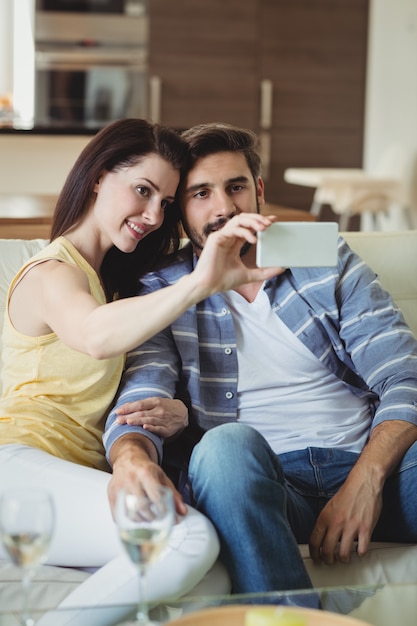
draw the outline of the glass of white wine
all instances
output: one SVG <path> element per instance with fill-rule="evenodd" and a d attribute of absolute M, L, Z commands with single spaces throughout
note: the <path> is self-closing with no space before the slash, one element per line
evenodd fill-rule
<path fill-rule="evenodd" d="M 121 540 L 132 562 L 136 565 L 139 575 L 139 599 L 135 621 L 125 622 L 122 626 L 150 626 L 155 623 L 149 620 L 148 604 L 146 596 L 146 573 L 148 565 L 157 558 L 167 542 L 175 519 L 175 508 L 172 490 L 163 486 L 153 488 L 151 494 L 135 493 L 133 489 L 129 490 L 123 489 L 119 491 L 116 503 L 115 518 Z"/>
<path fill-rule="evenodd" d="M 42 489 L 27 488 L 10 490 L 3 492 L 0 498 L 0 533 L 3 544 L 12 562 L 21 568 L 22 576 L 23 597 L 22 620 L 25 626 L 33 626 L 35 622 L 31 614 L 29 593 L 31 586 L 31 580 L 39 564 L 45 562 L 53 531 L 54 523 L 54 506 L 52 498 L 48 492 Z"/>

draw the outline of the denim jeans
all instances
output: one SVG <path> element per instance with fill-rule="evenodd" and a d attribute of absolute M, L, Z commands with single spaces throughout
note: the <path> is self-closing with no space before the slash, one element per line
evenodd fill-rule
<path fill-rule="evenodd" d="M 221 559 L 230 573 L 234 593 L 264 592 L 276 590 L 307 589 L 313 587 L 298 549 L 298 543 L 307 543 L 318 515 L 326 503 L 338 490 L 358 457 L 356 453 L 332 449 L 312 448 L 276 455 L 262 436 L 251 427 L 237 423 L 222 425 L 207 431 L 192 453 L 189 469 L 189 478 L 195 506 L 212 520 L 219 535 L 221 546 Z M 417 541 L 417 499 L 414 494 L 417 483 L 417 444 L 413 444 L 397 470 L 386 482 L 383 497 L 384 504 L 381 516 L 373 535 L 373 540 L 411 542 Z"/>

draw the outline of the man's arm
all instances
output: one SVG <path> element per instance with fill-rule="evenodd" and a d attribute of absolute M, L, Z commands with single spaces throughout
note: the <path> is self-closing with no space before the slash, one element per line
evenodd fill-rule
<path fill-rule="evenodd" d="M 314 561 L 333 565 L 335 558 L 344 562 L 349 562 L 353 543 L 357 541 L 357 553 L 361 556 L 367 552 L 373 531 L 379 518 L 382 507 L 382 493 L 385 482 L 399 464 L 406 451 L 417 439 L 417 426 L 401 420 L 383 421 L 372 432 L 369 440 L 342 487 L 324 508 L 319 516 L 310 539 L 310 552 Z"/>
<path fill-rule="evenodd" d="M 157 430 L 144 429 L 144 425 L 134 421 L 130 423 L 121 415 L 119 420 L 120 410 L 127 405 L 138 407 L 138 402 L 148 402 L 150 398 L 159 399 L 159 403 L 165 405 L 164 416 L 170 415 L 167 404 L 173 402 L 180 369 L 180 359 L 172 336 L 171 329 L 167 328 L 144 344 L 131 352 L 127 356 L 126 365 L 114 404 L 107 418 L 103 438 L 107 459 L 111 465 L 112 447 L 117 443 L 118 438 L 130 434 L 142 435 L 144 439 L 148 438 L 157 451 L 159 464 L 162 460 L 163 438 L 168 434 Z M 188 411 L 183 410 L 180 420 L 175 420 L 175 426 L 179 429 L 183 428 L 184 424 L 188 419 Z M 172 411 L 172 404 L 169 404 L 169 410 Z M 173 432 L 168 432 L 171 437 Z"/>
<path fill-rule="evenodd" d="M 113 469 L 113 474 L 108 487 L 108 495 L 112 511 L 114 509 L 117 493 L 121 488 L 129 484 L 150 494 L 157 483 L 172 488 L 177 514 L 186 515 L 187 509 L 181 496 L 159 465 L 157 451 L 151 440 L 137 433 L 129 433 L 122 436 L 112 445 L 109 456 Z"/>
<path fill-rule="evenodd" d="M 357 540 L 357 551 L 359 555 L 365 554 L 382 509 L 382 493 L 385 482 L 399 464 L 408 448 L 417 440 L 417 343 L 396 305 L 380 284 L 374 273 L 367 268 L 359 258 L 343 246 L 341 250 L 341 260 L 338 296 L 341 334 L 346 351 L 354 363 L 354 368 L 379 399 L 376 409 L 368 442 L 340 490 L 328 503 L 319 516 L 310 539 L 310 551 L 314 560 L 332 564 L 336 557 L 345 562 L 349 561 L 353 543 Z"/>
<path fill-rule="evenodd" d="M 173 491 L 177 512 L 185 515 L 186 508 L 181 497 L 160 466 L 163 452 L 163 438 L 167 433 L 146 429 L 143 424 L 129 424 L 125 418 L 118 419 L 120 409 L 127 403 L 147 403 L 149 416 L 149 397 L 153 398 L 153 408 L 151 412 L 155 410 L 155 402 L 162 407 L 165 418 L 172 409 L 172 402 L 178 403 L 179 420 L 175 420 L 176 429 L 181 429 L 188 417 L 188 412 L 180 401 L 172 401 L 178 379 L 180 362 L 170 328 L 169 327 L 127 355 L 126 366 L 113 407 L 107 418 L 103 440 L 107 458 L 113 470 L 113 475 L 109 485 L 108 492 L 110 503 L 113 509 L 117 491 L 131 481 L 140 489 L 148 491 L 157 483 L 170 486 Z M 164 287 L 164 282 L 154 277 L 151 290 Z"/>
<path fill-rule="evenodd" d="M 124 424 L 141 426 L 146 430 L 158 435 L 166 440 L 174 438 L 188 426 L 188 408 L 180 399 L 169 399 L 158 397 L 150 397 L 142 400 L 128 402 L 116 407 L 116 420 L 119 425 Z"/>
<path fill-rule="evenodd" d="M 115 404 L 107 419 L 106 427 L 103 438 L 108 460 L 113 470 L 113 475 L 109 484 L 108 493 L 112 510 L 118 490 L 129 483 L 148 492 L 157 484 L 167 485 L 173 490 L 177 514 L 186 514 L 186 508 L 181 497 L 160 466 L 162 459 L 163 438 L 159 434 L 143 428 L 143 426 L 118 422 L 118 410 L 126 401 L 135 402 L 137 398 L 144 402 L 149 394 L 160 394 L 167 402 L 175 383 L 175 353 L 166 352 L 168 361 L 173 367 L 168 368 L 170 375 L 161 376 L 160 368 L 155 367 L 156 355 L 156 344 L 164 342 L 162 333 L 139 349 L 129 354 L 126 368 Z M 164 359 L 164 350 L 160 356 L 161 363 Z"/>

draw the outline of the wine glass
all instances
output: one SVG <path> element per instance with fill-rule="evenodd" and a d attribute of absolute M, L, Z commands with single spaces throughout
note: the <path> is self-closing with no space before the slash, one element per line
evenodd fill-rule
<path fill-rule="evenodd" d="M 149 620 L 148 604 L 146 597 L 146 573 L 148 565 L 156 559 L 166 544 L 175 519 L 175 511 L 173 494 L 170 489 L 161 485 L 154 489 L 149 495 L 143 492 L 137 493 L 132 489 L 121 489 L 117 497 L 115 511 L 115 518 L 121 540 L 128 555 L 137 568 L 139 576 L 139 598 L 135 620 L 119 626 L 150 626 L 154 623 Z"/>
<path fill-rule="evenodd" d="M 42 489 L 30 488 L 25 488 L 5 491 L 0 496 L 0 533 L 2 541 L 12 562 L 21 568 L 22 576 L 23 598 L 22 619 L 25 626 L 32 626 L 36 623 L 31 615 L 29 597 L 31 585 L 31 580 L 36 570 L 37 566 L 46 560 L 47 553 L 52 535 L 54 523 L 54 507 L 52 498 L 48 492 Z"/>

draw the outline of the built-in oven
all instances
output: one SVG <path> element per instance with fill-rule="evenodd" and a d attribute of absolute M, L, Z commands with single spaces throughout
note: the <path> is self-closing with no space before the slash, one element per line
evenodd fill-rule
<path fill-rule="evenodd" d="M 143 0 L 36 0 L 36 6 L 38 11 L 68 12 L 83 13 L 98 13 L 127 14 L 134 15 L 142 11 L 145 4 Z"/>
<path fill-rule="evenodd" d="M 58 49 L 54 46 L 44 46 L 37 49 L 35 57 L 35 118 L 38 125 L 96 128 L 103 126 L 111 121 L 125 117 L 147 117 L 148 86 L 146 58 L 138 50 L 92 47 L 72 47 L 68 46 Z"/>
<path fill-rule="evenodd" d="M 55 126 L 96 128 L 123 117 L 148 117 L 148 16 L 146 0 L 37 0 L 35 15 L 35 85 L 34 108 L 35 124 L 42 126 Z"/>

